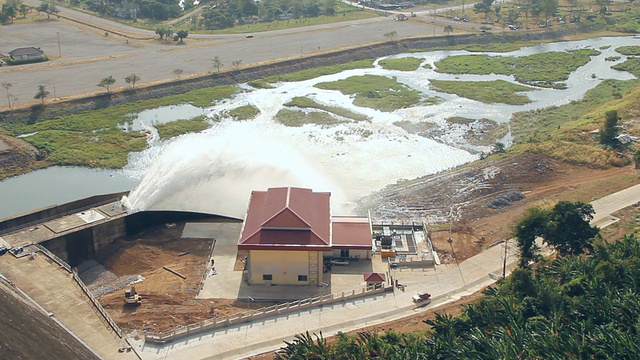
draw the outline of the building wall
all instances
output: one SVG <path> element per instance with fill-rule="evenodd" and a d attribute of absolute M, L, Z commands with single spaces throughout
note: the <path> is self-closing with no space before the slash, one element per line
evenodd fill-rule
<path fill-rule="evenodd" d="M 345 255 L 345 251 L 342 249 L 333 249 L 332 252 L 328 252 L 325 254 L 325 258 L 340 258 L 363 259 L 371 259 L 372 255 L 371 250 L 367 250 L 349 249 L 348 252 L 348 256 Z"/>
<path fill-rule="evenodd" d="M 256 284 L 298 285 L 319 285 L 322 279 L 322 252 L 296 251 L 262 250 L 250 250 L 248 258 L 249 266 L 249 284 Z M 299 276 L 306 276 L 306 280 L 299 279 Z M 270 274 L 271 278 L 267 278 Z"/>

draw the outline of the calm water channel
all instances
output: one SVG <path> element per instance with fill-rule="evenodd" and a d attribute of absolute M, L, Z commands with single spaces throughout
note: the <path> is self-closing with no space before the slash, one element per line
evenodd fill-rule
<path fill-rule="evenodd" d="M 506 54 L 487 54 L 501 56 L 520 56 L 553 51 L 562 51 L 590 47 L 603 52 L 570 75 L 566 90 L 538 89 L 525 93 L 533 102 L 526 105 L 484 104 L 454 95 L 435 92 L 429 86 L 429 79 L 469 81 L 483 81 L 501 79 L 514 82 L 511 76 L 447 75 L 423 67 L 413 72 L 390 71 L 379 68 L 352 70 L 302 82 L 277 84 L 274 89 L 254 89 L 206 109 L 185 105 L 159 108 L 132 115 L 131 120 L 121 125 L 124 130 L 149 129 L 152 134 L 148 149 L 140 153 L 131 154 L 129 164 L 123 170 L 97 170 L 81 168 L 55 167 L 0 181 L 0 218 L 93 195 L 134 189 L 130 200 L 135 209 L 166 208 L 216 212 L 240 217 L 246 208 L 246 198 L 252 189 L 289 185 L 311 187 L 316 190 L 331 191 L 336 201 L 335 208 L 348 208 L 351 201 L 389 183 L 445 170 L 476 159 L 481 148 L 461 143 L 461 134 L 449 131 L 437 141 L 409 134 L 392 124 L 397 121 L 428 122 L 444 126 L 446 117 L 459 116 L 476 119 L 485 118 L 506 123 L 514 112 L 564 104 L 582 97 L 604 79 L 633 79 L 629 73 L 612 70 L 610 66 L 625 60 L 624 55 L 616 62 L 605 62 L 606 57 L 621 56 L 613 51 L 617 46 L 640 45 L 640 40 L 628 36 L 543 44 L 525 48 Z M 363 74 L 394 76 L 401 82 L 420 91 L 426 96 L 438 96 L 444 99 L 440 104 L 410 108 L 389 113 L 353 106 L 351 98 L 336 91 L 326 91 L 313 87 L 318 82 L 333 81 Z M 361 122 L 327 128 L 311 125 L 296 128 L 286 127 L 273 122 L 273 116 L 294 96 L 306 96 L 320 103 L 344 108 L 371 117 L 371 122 Z M 222 121 L 203 133 L 186 135 L 167 141 L 158 140 L 153 125 L 160 123 L 206 115 L 224 118 L 229 110 L 249 104 L 260 109 L 260 115 L 252 121 Z M 400 55 L 394 57 L 412 56 L 431 64 L 447 56 L 467 54 L 463 51 L 435 51 Z"/>

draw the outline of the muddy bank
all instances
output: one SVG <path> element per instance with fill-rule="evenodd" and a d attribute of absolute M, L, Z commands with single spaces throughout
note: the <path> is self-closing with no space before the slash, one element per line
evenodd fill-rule
<path fill-rule="evenodd" d="M 472 34 L 454 36 L 420 37 L 387 42 L 339 50 L 329 53 L 284 60 L 215 73 L 179 80 L 173 80 L 158 84 L 116 92 L 80 98 L 48 104 L 36 104 L 30 107 L 0 112 L 0 123 L 33 123 L 69 114 L 94 110 L 129 102 L 154 98 L 183 93 L 191 90 L 221 85 L 232 85 L 275 75 L 279 75 L 324 66 L 409 52 L 414 51 L 422 51 L 452 45 L 480 43 L 502 43 L 517 41 L 530 41 L 555 39 L 591 30 L 584 26 L 573 26 L 551 31 L 524 32 L 480 35 Z"/>

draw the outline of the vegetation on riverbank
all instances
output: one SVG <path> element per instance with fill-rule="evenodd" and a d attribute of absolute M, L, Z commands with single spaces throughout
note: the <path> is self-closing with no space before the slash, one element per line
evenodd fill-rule
<path fill-rule="evenodd" d="M 487 81 L 457 81 L 435 80 L 430 80 L 431 85 L 439 91 L 456 95 L 489 104 L 498 103 L 502 103 L 512 105 L 523 105 L 532 102 L 526 95 L 517 93 L 521 92 L 534 90 L 532 88 L 507 82 L 503 80 Z"/>
<path fill-rule="evenodd" d="M 480 54 L 452 56 L 446 57 L 435 64 L 438 72 L 453 74 L 472 74 L 487 75 L 491 74 L 508 75 L 513 75 L 516 81 L 525 84 L 538 86 L 564 88 L 563 83 L 573 71 L 589 62 L 591 57 L 599 54 L 598 50 L 588 49 L 581 49 L 564 52 L 552 52 L 529 55 L 520 57 L 479 55 Z"/>
<path fill-rule="evenodd" d="M 252 105 L 246 105 L 230 110 L 228 113 L 234 120 L 239 121 L 249 120 L 253 119 L 260 114 L 260 110 Z"/>
<path fill-rule="evenodd" d="M 291 82 L 302 81 L 316 78 L 321 76 L 335 74 L 347 70 L 373 68 L 373 59 L 364 59 L 366 60 L 361 60 L 314 68 L 313 69 L 303 70 L 287 74 L 273 76 L 262 79 L 263 83 Z"/>
<path fill-rule="evenodd" d="M 293 99 L 284 105 L 290 107 L 306 108 L 322 110 L 327 112 L 338 116 L 356 121 L 366 121 L 371 119 L 367 116 L 362 114 L 356 113 L 350 110 L 340 107 L 323 105 L 316 102 L 308 98 L 304 97 L 294 97 Z"/>
<path fill-rule="evenodd" d="M 416 105 L 420 103 L 422 97 L 420 93 L 398 82 L 394 79 L 383 76 L 369 75 L 353 76 L 346 79 L 332 82 L 318 83 L 315 86 L 321 89 L 330 90 L 337 90 L 346 95 L 355 95 L 354 105 L 376 109 L 383 111 L 391 111 Z"/>
<path fill-rule="evenodd" d="M 167 123 L 155 125 L 156 130 L 157 129 L 160 139 L 163 140 L 182 135 L 189 133 L 193 133 L 200 132 L 212 126 L 208 123 L 205 116 L 199 116 L 192 119 L 186 119 L 178 120 Z"/>
<path fill-rule="evenodd" d="M 183 94 L 122 104 L 88 112 L 71 115 L 31 124 L 26 122 L 2 123 L 0 129 L 3 133 L 13 136 L 25 134 L 34 134 L 24 139 L 37 148 L 44 160 L 39 163 L 42 167 L 57 165 L 81 166 L 105 168 L 121 168 L 126 165 L 129 153 L 143 150 L 147 145 L 145 133 L 140 131 L 125 132 L 122 125 L 131 120 L 132 114 L 136 114 L 144 110 L 165 106 L 190 103 L 196 106 L 209 106 L 215 101 L 230 97 L 239 90 L 236 86 L 221 86 L 190 91 Z M 167 125 L 167 136 L 180 133 L 183 122 L 176 125 Z M 190 127 L 202 130 L 202 125 L 193 123 Z"/>
<path fill-rule="evenodd" d="M 306 112 L 299 110 L 282 109 L 275 115 L 275 120 L 286 126 L 295 127 L 300 127 L 306 124 L 314 124 L 322 126 L 329 126 L 349 122 L 347 121 L 338 119 L 325 112 L 315 111 Z"/>
<path fill-rule="evenodd" d="M 400 58 L 388 59 L 381 60 L 377 63 L 384 69 L 389 70 L 410 71 L 414 71 L 418 69 L 423 61 L 424 60 L 413 57 L 404 57 Z"/>

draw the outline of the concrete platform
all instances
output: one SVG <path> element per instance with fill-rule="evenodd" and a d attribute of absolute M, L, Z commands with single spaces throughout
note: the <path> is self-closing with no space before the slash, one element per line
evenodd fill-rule
<path fill-rule="evenodd" d="M 127 212 L 125 208 L 121 207 L 117 201 L 115 203 L 85 210 L 72 214 L 48 220 L 35 224 L 23 229 L 3 235 L 2 238 L 13 247 L 26 246 L 32 244 L 38 244 L 62 235 L 66 233 L 78 230 L 99 223 L 107 222 L 120 217 L 126 216 Z"/>
<path fill-rule="evenodd" d="M 125 346 L 125 342 L 117 337 L 108 327 L 103 319 L 94 308 L 86 296 L 74 282 L 69 273 L 43 255 L 32 258 L 28 257 L 18 258 L 11 256 L 5 255 L 0 258 L 0 272 L 65 326 L 102 357 L 106 359 L 137 359 L 136 355 L 131 352 L 118 353 L 118 349 Z"/>

